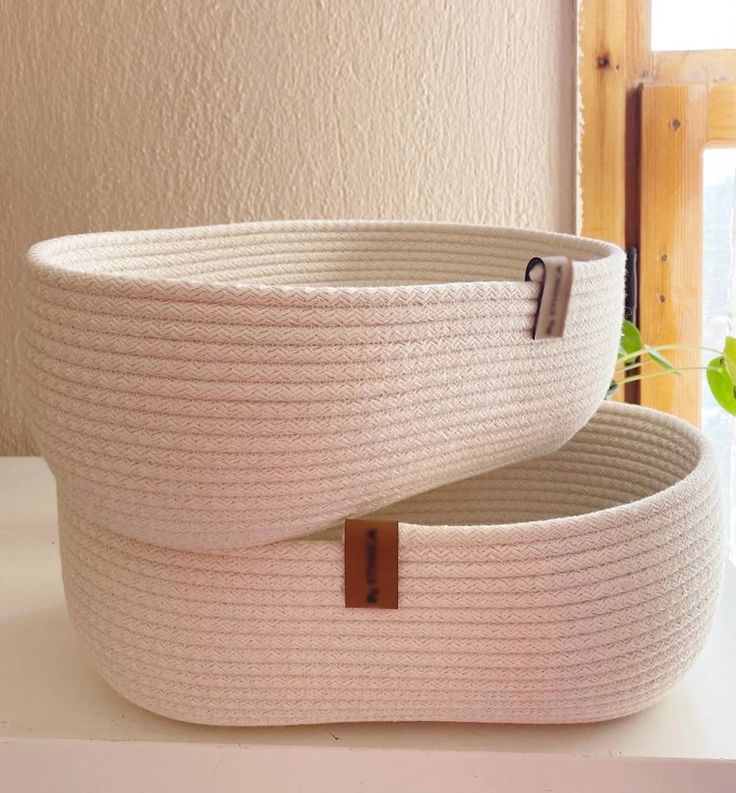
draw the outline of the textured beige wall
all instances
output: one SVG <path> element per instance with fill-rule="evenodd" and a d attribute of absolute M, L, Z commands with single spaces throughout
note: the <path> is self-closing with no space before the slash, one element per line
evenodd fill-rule
<path fill-rule="evenodd" d="M 37 239 L 89 230 L 190 225 L 258 218 L 301 217 L 410 218 L 494 223 L 571 230 L 573 222 L 574 0 L 56 0 L 0 0 L 0 107 L 2 111 L 2 228 L 0 232 L 0 453 L 30 451 L 20 413 L 13 352 L 18 296 L 15 288 L 24 250 Z"/>

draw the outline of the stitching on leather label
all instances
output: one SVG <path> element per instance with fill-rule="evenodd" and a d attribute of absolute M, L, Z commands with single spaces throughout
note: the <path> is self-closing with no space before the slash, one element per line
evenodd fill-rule
<path fill-rule="evenodd" d="M 345 606 L 349 608 L 398 609 L 398 562 L 399 540 L 398 522 L 363 518 L 350 518 L 345 520 L 344 536 L 345 586 Z"/>
<path fill-rule="evenodd" d="M 573 278 L 573 265 L 569 258 L 562 256 L 549 256 L 544 258 L 536 257 L 530 260 L 527 266 L 525 278 L 526 281 L 543 279 L 539 300 L 534 330 L 534 339 L 559 338 L 563 336 L 570 298 Z"/>

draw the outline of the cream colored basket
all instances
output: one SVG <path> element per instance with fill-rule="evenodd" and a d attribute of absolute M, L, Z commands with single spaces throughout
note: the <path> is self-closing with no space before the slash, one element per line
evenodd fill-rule
<path fill-rule="evenodd" d="M 109 532 L 74 503 L 74 487 L 60 490 L 61 544 L 67 603 L 82 639 L 103 676 L 125 697 L 159 714 L 214 725 L 264 725 L 367 720 L 414 720 L 541 723 L 603 720 L 635 712 L 659 699 L 686 672 L 704 641 L 718 598 L 722 565 L 720 506 L 712 452 L 698 431 L 679 420 L 634 406 L 608 404 L 559 452 L 417 495 L 380 513 L 400 520 L 398 610 L 349 609 L 344 606 L 343 551 L 339 533 L 322 539 L 294 540 L 222 554 L 171 550 Z M 494 428 L 480 434 L 489 447 L 497 442 Z"/>
<path fill-rule="evenodd" d="M 23 344 L 29 406 L 37 443 L 57 477 L 62 494 L 105 528 L 155 544 L 189 550 L 235 549 L 302 535 L 350 515 L 374 509 L 421 491 L 559 448 L 592 416 L 605 395 L 615 361 L 622 315 L 624 256 L 614 245 L 562 235 L 432 222 L 321 220 L 264 222 L 202 228 L 81 235 L 42 242 L 31 249 L 26 281 L 27 307 Z M 574 260 L 574 280 L 564 339 L 535 340 L 531 337 L 541 284 L 523 280 L 529 258 L 559 254 Z"/>

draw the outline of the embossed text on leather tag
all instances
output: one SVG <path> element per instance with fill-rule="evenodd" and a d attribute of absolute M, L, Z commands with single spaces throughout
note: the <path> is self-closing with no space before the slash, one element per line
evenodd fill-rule
<path fill-rule="evenodd" d="M 534 330 L 534 339 L 558 338 L 563 337 L 573 279 L 573 264 L 566 256 L 548 256 L 543 258 L 537 257 L 531 259 L 527 265 L 525 279 L 526 281 L 543 279 Z"/>
<path fill-rule="evenodd" d="M 398 565 L 399 539 L 398 522 L 366 518 L 352 519 L 345 519 L 344 536 L 345 579 L 345 606 L 349 608 L 365 608 L 398 609 Z"/>

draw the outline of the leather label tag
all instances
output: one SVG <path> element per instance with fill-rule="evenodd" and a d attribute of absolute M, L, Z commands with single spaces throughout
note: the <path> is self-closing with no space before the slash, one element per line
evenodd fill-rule
<path fill-rule="evenodd" d="M 365 608 L 398 609 L 398 573 L 399 539 L 398 522 L 364 518 L 356 519 L 345 519 L 344 536 L 345 585 L 345 606 L 349 608 Z"/>
<path fill-rule="evenodd" d="M 559 338 L 563 337 L 573 279 L 573 264 L 566 256 L 549 256 L 530 260 L 527 266 L 525 280 L 542 281 L 542 285 L 534 330 L 534 339 Z"/>

